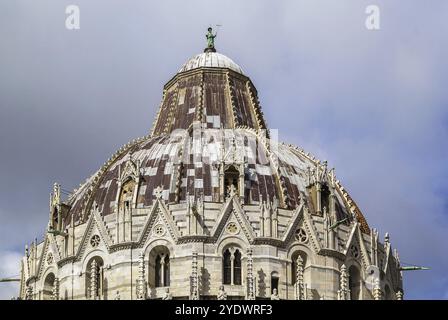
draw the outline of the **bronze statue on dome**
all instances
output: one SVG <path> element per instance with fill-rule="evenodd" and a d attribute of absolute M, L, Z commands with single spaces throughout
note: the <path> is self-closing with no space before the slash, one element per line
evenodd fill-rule
<path fill-rule="evenodd" d="M 217 34 L 218 33 L 213 33 L 213 31 L 212 27 L 209 27 L 206 36 L 207 42 L 207 46 L 204 52 L 216 52 L 216 50 L 214 46 L 214 39 L 216 38 Z"/>

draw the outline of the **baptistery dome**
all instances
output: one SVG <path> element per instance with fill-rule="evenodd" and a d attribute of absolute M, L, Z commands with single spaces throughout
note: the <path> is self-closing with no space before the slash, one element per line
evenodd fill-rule
<path fill-rule="evenodd" d="M 361 211 L 337 178 L 333 169 L 300 148 L 277 141 L 276 131 L 268 130 L 254 84 L 231 59 L 216 52 L 210 39 L 206 51 L 188 60 L 174 77 L 164 85 L 161 103 L 150 134 L 129 142 L 112 155 L 99 170 L 76 189 L 65 200 L 61 198 L 59 185 L 55 184 L 50 200 L 50 217 L 46 237 L 40 242 L 36 241 L 28 248 L 22 262 L 21 297 L 31 299 L 225 299 L 402 299 L 402 285 L 398 255 L 392 253 L 388 234 L 383 245 L 379 243 L 377 231 L 369 227 Z"/>
<path fill-rule="evenodd" d="M 207 51 L 196 55 L 190 59 L 179 69 L 179 73 L 202 67 L 219 68 L 227 68 L 241 74 L 244 74 L 240 66 L 236 64 L 233 60 L 226 56 L 220 53 L 212 51 Z"/>

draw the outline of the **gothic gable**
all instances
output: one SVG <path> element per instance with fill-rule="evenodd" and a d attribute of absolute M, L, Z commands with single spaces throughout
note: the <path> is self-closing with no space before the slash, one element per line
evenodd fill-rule
<path fill-rule="evenodd" d="M 215 242 L 225 233 L 231 234 L 235 234 L 239 233 L 244 234 L 249 243 L 253 243 L 255 239 L 256 235 L 239 202 L 236 195 L 229 199 L 221 212 L 217 220 L 214 228 L 212 229 L 211 234 L 212 237 Z"/>
<path fill-rule="evenodd" d="M 106 228 L 104 222 L 99 213 L 96 209 L 93 209 L 89 217 L 85 231 L 82 239 L 79 245 L 76 255 L 76 260 L 80 260 L 85 254 L 86 249 L 89 247 L 94 248 L 98 248 L 102 249 L 106 252 L 110 252 L 110 248 L 112 244 L 112 240 L 109 233 Z"/>
<path fill-rule="evenodd" d="M 41 252 L 39 260 L 38 267 L 37 277 L 40 278 L 45 270 L 48 266 L 55 265 L 61 258 L 56 241 L 53 234 L 47 233 L 45 237 L 43 248 Z"/>
<path fill-rule="evenodd" d="M 344 255 L 353 257 L 355 259 L 359 259 L 360 256 L 362 263 L 364 270 L 371 264 L 369 255 L 366 248 L 364 243 L 359 225 L 359 223 L 355 222 L 350 233 L 344 249 Z"/>
<path fill-rule="evenodd" d="M 141 233 L 138 241 L 139 247 L 143 247 L 150 237 L 151 231 L 156 236 L 164 236 L 166 232 L 174 242 L 177 242 L 180 235 L 176 226 L 167 209 L 159 197 L 154 203 L 148 216 L 147 217 L 144 227 Z M 160 230 L 153 229 L 156 227 L 160 225 Z M 166 228 L 167 230 L 163 229 Z"/>

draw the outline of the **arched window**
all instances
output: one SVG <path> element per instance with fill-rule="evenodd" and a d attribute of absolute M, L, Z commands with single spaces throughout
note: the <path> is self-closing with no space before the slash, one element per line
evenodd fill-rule
<path fill-rule="evenodd" d="M 233 248 L 229 248 L 224 251 L 223 256 L 223 284 L 236 285 L 242 285 L 242 272 L 241 253 L 239 249 Z"/>
<path fill-rule="evenodd" d="M 49 273 L 46 277 L 44 281 L 43 293 L 43 297 L 42 295 L 43 300 L 50 300 L 53 298 L 53 294 L 55 282 L 55 277 L 54 273 Z"/>
<path fill-rule="evenodd" d="M 231 277 L 232 272 L 231 259 L 231 254 L 228 248 L 224 253 L 223 258 L 224 262 L 223 263 L 224 267 L 223 274 L 223 283 L 226 284 L 231 284 L 231 280 L 232 276 Z"/>
<path fill-rule="evenodd" d="M 350 294 L 351 300 L 360 300 L 361 288 L 361 278 L 359 270 L 355 266 L 351 266 L 349 269 L 349 284 Z"/>
<path fill-rule="evenodd" d="M 151 250 L 149 257 L 149 271 L 148 269 L 149 280 L 148 282 L 150 287 L 166 287 L 170 286 L 170 257 L 169 250 L 164 246 L 157 246 Z"/>
<path fill-rule="evenodd" d="M 237 249 L 236 248 L 234 255 L 234 284 L 237 285 L 241 285 L 242 281 L 241 271 L 241 254 L 239 250 Z"/>
<path fill-rule="evenodd" d="M 95 300 L 103 298 L 104 294 L 104 271 L 103 269 L 104 263 L 101 257 L 94 257 L 89 260 L 85 272 L 86 287 L 85 285 L 86 293 L 86 298 Z"/>

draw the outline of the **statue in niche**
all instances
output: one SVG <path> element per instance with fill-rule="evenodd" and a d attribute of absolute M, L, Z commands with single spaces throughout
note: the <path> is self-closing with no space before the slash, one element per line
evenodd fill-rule
<path fill-rule="evenodd" d="M 217 300 L 227 300 L 227 294 L 225 290 L 223 285 L 222 284 L 219 288 L 219 290 L 217 296 Z"/>
<path fill-rule="evenodd" d="M 274 288 L 272 293 L 271 296 L 271 300 L 280 300 L 278 293 L 278 290 L 275 288 Z"/>
<path fill-rule="evenodd" d="M 162 296 L 162 300 L 172 300 L 172 294 L 170 292 L 169 288 L 166 288 L 165 291 L 165 293 L 163 297 Z"/>

